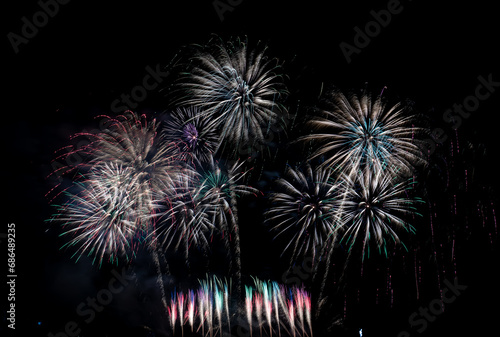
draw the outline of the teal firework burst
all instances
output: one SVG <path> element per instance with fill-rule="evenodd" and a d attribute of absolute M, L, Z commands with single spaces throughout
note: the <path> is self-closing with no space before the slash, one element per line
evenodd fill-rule
<path fill-rule="evenodd" d="M 422 132 L 421 128 L 415 126 L 415 117 L 398 103 L 388 109 L 380 96 L 373 99 L 365 93 L 359 96 L 353 95 L 348 98 L 339 92 L 334 91 L 326 94 L 323 100 L 323 108 L 318 109 L 318 115 L 311 118 L 307 123 L 311 129 L 311 133 L 300 138 L 300 141 L 310 141 L 316 145 L 316 149 L 311 155 L 309 159 L 320 158 L 323 166 L 339 168 L 354 175 L 360 170 L 367 168 L 373 169 L 380 169 L 396 171 L 400 174 L 413 172 L 415 166 L 425 163 L 417 135 Z"/>

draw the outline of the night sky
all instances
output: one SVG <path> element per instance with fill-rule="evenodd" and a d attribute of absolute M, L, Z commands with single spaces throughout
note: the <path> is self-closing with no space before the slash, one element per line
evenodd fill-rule
<path fill-rule="evenodd" d="M 443 112 L 475 93 L 481 78 L 500 82 L 498 35 L 498 12 L 492 2 L 437 4 L 431 1 L 405 0 L 396 6 L 394 1 L 340 1 L 334 2 L 234 1 L 231 10 L 218 13 L 211 0 L 201 1 L 144 1 L 126 2 L 73 1 L 60 5 L 58 10 L 34 36 L 15 46 L 9 39 L 10 32 L 22 36 L 23 16 L 30 21 L 41 8 L 37 1 L 18 1 L 3 10 L 3 99 L 8 105 L 4 107 L 2 136 L 3 218 L 1 233 L 7 233 L 7 223 L 16 223 L 16 330 L 6 329 L 7 287 L 1 292 L 2 322 L 0 334 L 20 335 L 25 330 L 32 336 L 42 336 L 63 331 L 66 322 L 80 319 L 74 309 L 89 296 L 94 296 L 108 280 L 112 266 L 97 268 L 86 258 L 76 264 L 69 251 L 59 250 L 64 242 L 58 235 L 60 231 L 46 222 L 53 211 L 45 194 L 53 185 L 48 176 L 55 151 L 69 144 L 69 136 L 81 131 L 96 128 L 95 116 L 111 113 L 112 102 L 141 83 L 147 67 L 166 66 L 189 44 L 204 44 L 215 35 L 225 39 L 246 36 L 251 45 L 261 41 L 268 45 L 268 54 L 279 59 L 288 75 L 285 82 L 290 92 L 288 105 L 313 106 L 322 89 L 335 86 L 347 92 L 367 88 L 376 95 L 385 87 L 384 94 L 393 101 L 411 102 L 430 129 L 440 128 L 452 140 L 456 133 L 443 118 Z M 467 331 L 481 336 L 497 330 L 499 291 L 498 284 L 499 254 L 495 244 L 485 244 L 481 234 L 471 236 L 460 252 L 459 270 L 468 289 L 421 334 L 411 329 L 411 336 L 450 336 Z M 158 304 L 151 262 L 144 258 L 144 268 L 136 270 L 142 282 L 127 288 L 89 324 L 81 323 L 82 336 L 147 336 L 161 336 L 161 310 Z M 457 129 L 460 139 L 474 144 L 474 153 L 460 159 L 475 170 L 477 189 L 463 196 L 463 207 L 475 208 L 480 198 L 491 200 L 498 206 L 498 163 L 500 88 L 499 83 Z M 241 208 L 242 257 L 244 274 L 279 279 L 283 272 L 279 245 L 262 225 L 262 217 L 251 210 L 265 207 L 265 199 L 259 199 Z M 397 336 L 400 330 L 409 330 L 408 315 L 419 309 L 420 302 L 400 303 L 402 311 L 380 309 L 376 306 L 358 309 L 360 315 L 337 334 L 355 336 L 362 327 L 364 336 Z M 175 78 L 172 73 L 138 105 L 135 111 L 157 117 L 169 107 L 168 91 Z M 389 7 L 397 13 L 363 46 L 355 46 L 355 26 L 364 31 L 367 23 L 374 20 L 373 13 Z M 273 176 L 283 173 L 283 159 L 267 169 L 269 173 L 259 187 L 268 188 Z M 2 269 L 7 276 L 6 240 L 1 238 Z M 343 42 L 357 48 L 347 59 L 340 46 Z M 433 191 L 435 199 L 441 192 L 445 200 L 447 191 Z M 424 304 L 434 296 L 422 299 Z"/>

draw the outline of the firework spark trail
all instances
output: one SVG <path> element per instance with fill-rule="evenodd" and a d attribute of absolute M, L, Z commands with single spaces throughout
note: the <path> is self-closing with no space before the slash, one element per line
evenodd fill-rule
<path fill-rule="evenodd" d="M 254 295 L 254 301 L 255 313 L 257 318 L 258 326 L 260 331 L 260 335 L 262 335 L 262 308 L 263 304 L 262 299 L 262 295 L 259 293 L 258 293 Z"/>
<path fill-rule="evenodd" d="M 195 292 L 192 290 L 191 289 L 188 293 L 188 307 L 187 316 L 189 324 L 191 327 L 191 332 L 193 332 L 194 327 L 194 323 L 195 309 L 196 303 Z"/>
<path fill-rule="evenodd" d="M 198 304 L 200 319 L 200 326 L 202 330 L 202 336 L 205 336 L 205 329 L 204 331 L 205 324 L 205 320 L 208 314 L 207 312 L 206 303 L 204 296 L 205 296 L 204 291 L 201 287 L 197 292 L 198 298 Z"/>
<path fill-rule="evenodd" d="M 240 243 L 239 224 L 238 209 L 237 207 L 236 190 L 239 187 L 234 184 L 230 181 L 235 178 L 234 171 L 236 170 L 231 170 L 228 174 L 229 181 L 228 185 L 230 198 L 229 211 L 231 215 L 231 219 L 230 224 L 231 228 L 230 232 L 234 238 L 234 243 L 233 247 L 234 253 L 234 259 L 236 267 L 235 275 L 236 277 L 236 290 L 237 294 L 241 294 L 241 252 Z"/>
<path fill-rule="evenodd" d="M 218 321 L 218 326 L 221 331 L 221 335 L 222 333 L 222 315 L 223 309 L 222 307 L 224 302 L 223 299 L 223 294 L 216 288 L 214 292 L 215 306 L 215 310 Z"/>
<path fill-rule="evenodd" d="M 217 126 L 221 132 L 221 144 L 232 144 L 234 154 L 242 146 L 265 139 L 265 130 L 268 124 L 277 122 L 281 114 L 286 112 L 279 100 L 286 94 L 280 75 L 276 73 L 280 69 L 275 60 L 268 60 L 265 54 L 265 49 L 261 51 L 248 51 L 246 43 L 239 41 L 225 45 L 221 43 L 216 44 L 214 53 L 201 52 L 193 58 L 195 65 L 183 86 L 192 96 L 182 100 L 183 105 L 193 105 L 202 108 L 204 112 Z"/>
<path fill-rule="evenodd" d="M 295 289 L 295 298 L 297 310 L 298 317 L 300 324 L 302 328 L 302 335 L 304 335 L 304 298 L 302 297 L 299 289 Z"/>
<path fill-rule="evenodd" d="M 274 295 L 273 298 L 273 303 L 274 307 L 275 317 L 276 324 L 278 328 L 278 336 L 281 336 L 281 329 L 280 327 L 281 323 L 279 313 L 278 300 L 278 296 Z M 278 293 L 280 289 L 278 284 L 277 282 L 273 282 L 272 284 L 272 288 L 273 294 L 277 294 Z"/>
<path fill-rule="evenodd" d="M 288 308 L 288 289 L 283 285 L 278 285 L 280 286 L 274 288 L 277 290 L 275 294 L 278 299 L 278 302 L 280 305 L 281 310 L 283 314 L 281 315 L 286 319 L 280 321 L 284 324 L 281 325 L 288 334 L 292 334 L 293 332 L 290 327 L 292 323 L 291 321 L 290 323 L 290 318 Z M 290 326 L 286 325 L 287 322 Z"/>
<path fill-rule="evenodd" d="M 308 325 L 310 333 L 311 333 L 311 337 L 313 336 L 312 324 L 311 317 L 311 298 L 302 288 L 300 297 L 301 296 L 304 298 L 305 312 L 306 321 Z"/>
<path fill-rule="evenodd" d="M 210 336 L 213 336 L 213 303 L 212 298 L 213 300 L 213 295 L 210 291 L 208 284 L 204 284 L 206 285 L 202 285 L 203 291 L 203 296 L 205 303 L 206 317 L 205 321 L 207 324 L 208 332 Z"/>
<path fill-rule="evenodd" d="M 175 336 L 175 328 L 177 317 L 177 306 L 176 302 L 175 291 L 172 295 L 172 298 L 170 307 L 168 307 L 169 320 Z"/>
<path fill-rule="evenodd" d="M 436 275 L 437 277 L 437 283 L 439 291 L 441 292 L 440 281 L 440 275 L 438 261 L 437 254 L 437 250 L 435 242 L 434 228 L 433 219 L 433 210 L 431 205 L 429 202 L 429 217 L 430 221 L 429 221 L 431 232 L 431 242 L 433 253 L 433 261 L 436 265 L 437 271 Z"/>
<path fill-rule="evenodd" d="M 179 293 L 177 294 L 178 312 L 178 316 L 180 321 L 181 329 L 181 333 L 182 337 L 184 333 L 184 325 L 185 321 L 184 312 L 184 305 L 186 297 L 185 296 L 183 293 Z"/>
<path fill-rule="evenodd" d="M 495 210 L 493 202 L 491 202 L 492 211 L 494 223 L 494 227 L 495 237 L 499 236 L 498 235 L 497 225 L 497 221 L 496 217 Z"/>
<path fill-rule="evenodd" d="M 253 299 L 253 295 L 252 288 L 250 287 L 245 286 L 245 294 L 246 292 L 245 301 L 245 309 L 247 321 L 249 326 L 250 336 L 252 336 L 252 321 Z"/>
<path fill-rule="evenodd" d="M 417 269 L 417 248 L 414 248 L 414 268 L 415 282 L 416 296 L 417 300 L 419 299 L 420 295 L 419 291 L 419 287 L 420 277 L 418 272 L 417 274 L 417 270 L 421 267 L 419 266 Z"/>
<path fill-rule="evenodd" d="M 208 330 L 211 336 L 217 329 L 222 336 L 223 315 L 225 312 L 228 323 L 228 329 L 230 329 L 230 323 L 229 308 L 227 307 L 229 304 L 229 298 L 231 291 L 231 284 L 226 280 L 220 279 L 214 276 L 213 278 L 208 278 L 200 281 L 200 288 L 197 295 L 202 298 L 205 303 L 200 303 L 200 312 L 205 311 L 205 315 L 208 319 L 204 321 L 207 323 Z M 218 320 L 218 325 L 214 326 L 214 317 Z M 202 321 L 200 325 L 204 325 Z"/>
<path fill-rule="evenodd" d="M 268 323 L 270 336 L 272 336 L 272 310 L 273 306 L 272 301 L 272 285 L 265 282 L 264 282 L 262 286 L 263 296 L 263 302 L 265 315 Z"/>
<path fill-rule="evenodd" d="M 294 304 L 292 299 L 287 299 L 287 303 L 288 311 L 285 313 L 287 313 L 288 323 L 289 321 L 291 331 L 294 337 L 296 336 L 295 325 L 295 309 Z"/>
<path fill-rule="evenodd" d="M 226 283 L 222 286 L 224 286 L 224 293 L 223 291 L 224 297 L 224 305 L 226 310 L 226 314 L 228 326 L 228 330 L 230 334 L 231 332 L 231 328 L 229 306 L 229 298 L 230 292 L 227 283 Z"/>
<path fill-rule="evenodd" d="M 154 243 L 149 246 L 152 254 L 154 263 L 156 268 L 157 278 L 156 282 L 159 289 L 160 289 L 161 299 L 162 304 L 165 310 L 168 310 L 167 302 L 166 298 L 166 294 L 163 280 L 163 276 L 161 268 L 161 263 L 160 265 L 158 250 L 156 244 L 156 240 L 154 237 Z"/>

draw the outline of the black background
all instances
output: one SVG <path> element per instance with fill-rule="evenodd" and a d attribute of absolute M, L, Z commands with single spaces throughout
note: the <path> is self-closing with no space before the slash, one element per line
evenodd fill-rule
<path fill-rule="evenodd" d="M 376 93 L 387 85 L 387 94 L 397 99 L 414 101 L 418 110 L 430 118 L 432 127 L 442 127 L 450 136 L 453 130 L 442 122 L 442 112 L 474 92 L 480 75 L 500 81 L 498 37 L 498 12 L 492 2 L 440 3 L 425 1 L 402 1 L 403 10 L 358 54 L 348 64 L 338 45 L 343 41 L 353 45 L 354 26 L 362 27 L 372 19 L 369 11 L 385 9 L 388 1 L 299 2 L 281 1 L 268 2 L 247 0 L 225 13 L 222 22 L 210 0 L 204 1 L 147 1 L 125 2 L 73 1 L 60 6 L 59 13 L 15 54 L 7 36 L 10 31 L 20 35 L 23 16 L 31 18 L 40 8 L 36 1 L 18 1 L 3 10 L 3 85 L 2 162 L 2 233 L 9 222 L 17 223 L 17 334 L 26 329 L 36 336 L 62 330 L 66 321 L 75 319 L 74 307 L 90 295 L 95 294 L 99 270 L 84 261 L 76 265 L 64 251 L 59 251 L 61 242 L 44 222 L 52 212 L 44 195 L 50 187 L 46 179 L 54 151 L 66 145 L 71 134 L 95 126 L 93 118 L 101 113 L 110 113 L 110 102 L 142 82 L 146 65 L 169 64 L 181 47 L 193 43 L 205 43 L 214 33 L 222 37 L 248 36 L 250 42 L 261 40 L 269 45 L 269 53 L 290 65 L 290 86 L 294 95 L 307 101 L 319 94 L 322 84 L 332 84 L 346 90 L 367 86 Z M 422 335 L 454 335 L 469 329 L 475 334 L 485 334 L 494 327 L 498 316 L 498 253 L 480 254 L 475 267 L 471 269 L 474 281 L 464 295 Z M 458 132 L 487 145 L 488 155 L 480 169 L 484 180 L 498 191 L 497 154 L 500 93 L 496 92 L 463 122 Z M 133 309 L 119 317 L 107 314 L 92 323 L 89 335 L 102 336 L 134 335 L 138 325 L 147 325 L 154 310 L 135 319 Z M 269 255 L 274 250 L 263 243 L 267 238 L 263 229 L 254 233 L 248 230 L 242 244 L 248 274 L 263 272 L 279 263 Z M 155 113 L 163 111 L 168 102 L 164 101 L 162 92 L 151 92 L 138 108 L 140 112 Z M 372 320 L 364 335 L 377 335 L 377 323 Z M 2 304 L 7 296 L 1 295 Z"/>

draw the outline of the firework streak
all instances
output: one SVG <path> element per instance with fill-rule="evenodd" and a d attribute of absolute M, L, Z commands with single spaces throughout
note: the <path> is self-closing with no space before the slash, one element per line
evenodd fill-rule
<path fill-rule="evenodd" d="M 260 280 L 254 277 L 254 286 L 245 286 L 244 311 L 244 319 L 235 321 L 238 301 L 231 297 L 231 283 L 215 277 L 200 281 L 200 287 L 196 290 L 188 290 L 183 293 L 173 292 L 169 303 L 168 317 L 173 333 L 183 335 L 185 328 L 204 336 L 222 336 L 226 334 L 231 334 L 231 327 L 243 329 L 249 332 L 251 336 L 313 336 L 311 317 L 311 297 L 303 288 L 295 287 L 288 288 L 275 282 Z"/>

